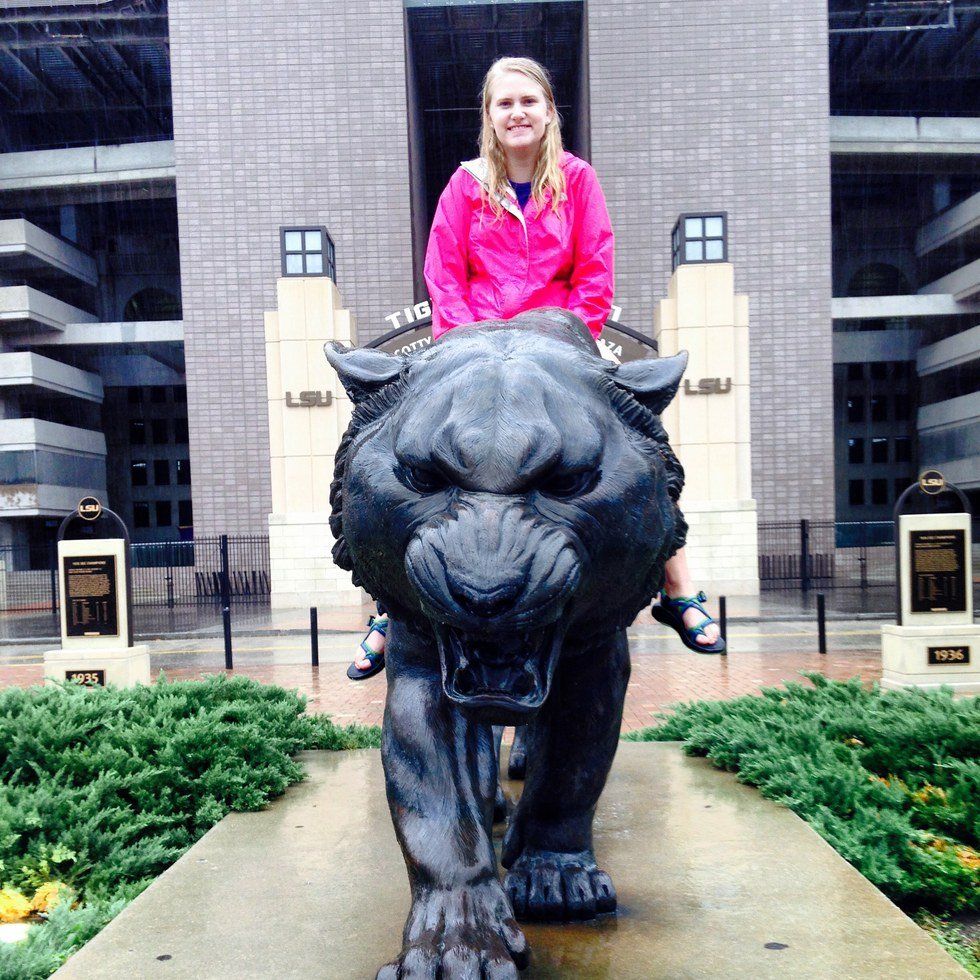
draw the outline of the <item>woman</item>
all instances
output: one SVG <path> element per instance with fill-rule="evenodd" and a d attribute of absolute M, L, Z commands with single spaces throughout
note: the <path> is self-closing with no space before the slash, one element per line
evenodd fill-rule
<path fill-rule="evenodd" d="M 558 305 L 578 315 L 598 338 L 612 307 L 614 239 L 606 204 L 594 170 L 588 163 L 563 150 L 558 113 L 548 75 L 538 63 L 526 58 L 502 58 L 491 66 L 483 82 L 480 157 L 460 164 L 440 197 L 431 229 L 424 270 L 432 305 L 434 339 L 454 327 L 487 319 L 507 319 L 529 309 Z M 723 652 L 717 626 L 704 609 L 704 593 L 695 594 L 682 550 L 667 563 L 665 588 L 653 615 L 677 631 L 685 645 L 700 652 Z M 359 680 L 383 668 L 385 618 L 375 619 L 361 646 L 363 656 L 351 665 L 348 675 Z"/>

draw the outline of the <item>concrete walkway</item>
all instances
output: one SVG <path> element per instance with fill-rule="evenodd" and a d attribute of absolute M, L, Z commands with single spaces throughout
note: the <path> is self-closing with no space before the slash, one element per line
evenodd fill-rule
<path fill-rule="evenodd" d="M 757 792 L 670 744 L 622 744 L 600 808 L 596 828 L 596 855 L 618 884 L 621 913 L 592 924 L 526 927 L 533 958 L 525 980 L 678 980 L 682 978 L 849 978 L 853 980 L 952 980 L 968 974 L 790 811 L 763 800 Z M 396 955 L 408 902 L 407 880 L 388 816 L 378 752 L 305 753 L 310 778 L 261 813 L 229 815 L 55 975 L 63 980 L 136 977 L 181 980 L 267 978 L 370 980 L 379 966 Z"/>

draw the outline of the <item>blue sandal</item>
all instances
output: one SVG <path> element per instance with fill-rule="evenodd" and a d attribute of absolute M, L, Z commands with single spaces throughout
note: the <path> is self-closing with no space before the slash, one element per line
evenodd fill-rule
<path fill-rule="evenodd" d="M 705 636 L 705 626 L 717 622 L 707 612 L 702 604 L 708 600 L 703 590 L 692 597 L 679 597 L 671 598 L 662 590 L 657 604 L 653 605 L 651 611 L 654 618 L 661 623 L 675 630 L 686 647 L 698 653 L 707 654 L 722 654 L 726 652 L 727 646 L 725 639 L 721 637 L 713 644 L 701 644 L 697 642 L 697 636 Z M 684 623 L 683 614 L 690 608 L 695 608 L 706 617 L 697 626 L 689 627 Z"/>
<path fill-rule="evenodd" d="M 385 652 L 372 651 L 368 646 L 366 641 L 374 631 L 385 637 L 388 626 L 388 616 L 371 616 L 368 622 L 368 632 L 360 643 L 360 647 L 364 654 L 364 658 L 370 662 L 370 667 L 361 670 L 352 662 L 347 669 L 347 677 L 352 680 L 362 680 L 374 676 L 385 668 Z"/>

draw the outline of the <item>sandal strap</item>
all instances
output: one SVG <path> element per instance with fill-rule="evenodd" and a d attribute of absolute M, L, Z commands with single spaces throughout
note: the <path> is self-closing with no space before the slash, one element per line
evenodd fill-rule
<path fill-rule="evenodd" d="M 679 596 L 675 597 L 668 596 L 666 592 L 661 591 L 660 601 L 681 615 L 689 609 L 696 608 L 711 622 L 715 622 L 702 604 L 707 601 L 707 594 L 702 590 L 695 595 L 690 597 Z"/>
<path fill-rule="evenodd" d="M 695 626 L 686 626 L 684 627 L 687 632 L 692 635 L 702 635 L 706 636 L 706 631 L 705 627 L 716 622 L 712 617 L 708 616 L 697 625 Z"/>
<path fill-rule="evenodd" d="M 706 636 L 705 627 L 712 624 L 717 625 L 716 621 L 707 611 L 702 604 L 707 601 L 707 594 L 702 590 L 692 597 L 686 597 L 682 596 L 671 598 L 665 592 L 661 592 L 660 601 L 676 615 L 682 624 L 685 631 L 691 636 Z M 705 618 L 698 624 L 694 626 L 683 624 L 683 615 L 689 609 L 697 609 Z"/>
<path fill-rule="evenodd" d="M 378 659 L 384 657 L 384 651 L 375 651 L 369 648 L 366 643 L 366 640 L 361 640 L 360 647 L 364 654 L 364 659 L 368 659 L 373 667 Z"/>
<path fill-rule="evenodd" d="M 377 616 L 371 615 L 367 624 L 368 628 L 368 632 L 364 640 L 373 632 L 377 632 L 385 638 L 389 622 L 387 615 Z"/>

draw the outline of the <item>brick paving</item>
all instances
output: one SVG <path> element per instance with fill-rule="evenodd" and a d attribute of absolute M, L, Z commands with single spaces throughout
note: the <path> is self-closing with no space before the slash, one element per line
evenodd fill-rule
<path fill-rule="evenodd" d="M 880 678 L 880 651 L 868 650 L 821 656 L 815 653 L 770 653 L 734 654 L 728 657 L 711 657 L 685 653 L 653 653 L 633 655 L 633 668 L 624 710 L 623 731 L 646 727 L 653 723 L 655 714 L 678 702 L 703 699 L 729 699 L 788 681 L 802 681 L 801 671 L 816 671 L 832 679 L 845 680 L 858 675 L 867 682 Z M 345 677 L 346 664 L 326 664 L 316 668 L 298 665 L 242 668 L 234 671 L 259 681 L 297 689 L 309 697 L 309 710 L 327 713 L 339 724 L 353 723 L 381 724 L 385 692 L 384 674 L 356 684 Z M 202 676 L 200 670 L 167 670 L 168 677 L 192 678 Z"/>
<path fill-rule="evenodd" d="M 702 699 L 728 699 L 801 678 L 801 672 L 815 671 L 841 681 L 858 675 L 866 683 L 880 678 L 880 653 L 878 649 L 845 649 L 822 656 L 812 651 L 791 650 L 735 651 L 727 657 L 701 656 L 684 651 L 672 638 L 641 636 L 632 637 L 633 667 L 624 713 L 624 732 L 651 725 L 656 714 L 679 702 Z M 381 724 L 386 688 L 384 674 L 355 684 L 345 677 L 347 661 L 323 663 L 317 669 L 306 663 L 242 663 L 231 673 L 302 692 L 309 699 L 309 710 L 327 713 L 338 723 Z M 37 656 L 31 664 L 0 666 L 0 686 L 40 684 L 43 672 Z M 158 671 L 171 679 L 192 679 L 224 671 L 217 667 L 196 665 L 184 667 L 169 664 Z M 802 646 L 799 636 L 792 640 Z"/>

